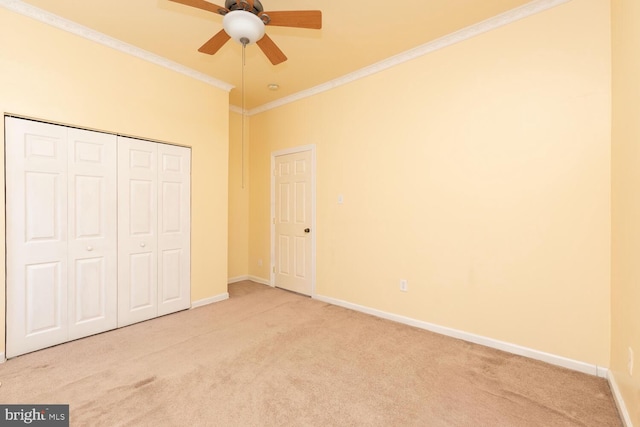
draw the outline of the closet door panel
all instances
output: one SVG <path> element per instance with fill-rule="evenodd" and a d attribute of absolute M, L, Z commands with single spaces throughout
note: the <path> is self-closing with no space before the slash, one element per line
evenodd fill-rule
<path fill-rule="evenodd" d="M 66 128 L 17 118 L 5 118 L 6 186 L 6 256 L 7 338 L 6 355 L 11 357 L 63 342 L 67 339 L 67 198 L 67 159 Z"/>
<path fill-rule="evenodd" d="M 11 357 L 190 307 L 190 149 L 15 118 L 7 118 L 5 129 L 6 172 L 7 356 Z"/>
<path fill-rule="evenodd" d="M 118 326 L 123 326 L 156 317 L 158 310 L 158 268 L 157 259 L 158 255 L 157 244 L 158 213 L 157 192 L 157 148 L 158 144 L 124 137 L 118 137 L 118 192 L 119 196 L 118 217 Z"/>
<path fill-rule="evenodd" d="M 113 329 L 117 326 L 117 223 L 116 136 L 107 134 L 76 129 L 69 129 L 69 233 L 69 340 Z"/>
<path fill-rule="evenodd" d="M 159 229 L 158 242 L 159 258 L 158 311 L 160 315 L 166 314 L 190 307 L 190 186 L 191 152 L 190 148 L 162 144 L 158 144 L 159 168 L 159 192 L 158 197 Z"/>

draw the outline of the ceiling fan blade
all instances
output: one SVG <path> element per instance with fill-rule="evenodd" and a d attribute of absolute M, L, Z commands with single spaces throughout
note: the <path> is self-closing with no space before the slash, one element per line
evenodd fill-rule
<path fill-rule="evenodd" d="M 257 44 L 273 65 L 277 65 L 287 60 L 287 58 L 284 53 L 280 50 L 270 37 L 266 33 L 262 38 L 256 42 Z"/>
<path fill-rule="evenodd" d="M 201 9 L 220 14 L 222 15 L 229 11 L 225 7 L 216 5 L 204 0 L 170 0 L 170 1 Z M 219 11 L 223 11 L 222 13 Z"/>
<path fill-rule="evenodd" d="M 261 13 L 260 16 L 267 15 L 270 19 L 267 25 L 275 26 L 294 27 L 299 28 L 318 29 L 322 29 L 322 14 L 320 10 L 305 10 L 301 11 L 274 11 Z"/>
<path fill-rule="evenodd" d="M 212 55 L 216 53 L 231 37 L 222 29 L 203 45 L 197 51 L 204 53 Z"/>

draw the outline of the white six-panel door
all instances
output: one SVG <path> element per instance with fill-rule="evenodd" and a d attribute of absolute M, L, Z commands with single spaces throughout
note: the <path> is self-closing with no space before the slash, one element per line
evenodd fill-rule
<path fill-rule="evenodd" d="M 274 173 L 275 207 L 274 276 L 275 286 L 307 295 L 312 295 L 312 228 L 312 156 L 311 151 L 303 151 L 294 153 L 275 156 L 275 169 Z"/>
<path fill-rule="evenodd" d="M 66 201 L 67 183 L 67 157 L 66 130 L 48 124 L 9 119 L 5 123 L 6 140 L 6 187 L 7 301 L 7 358 L 65 341 L 67 334 L 67 205 Z"/>
<path fill-rule="evenodd" d="M 93 132 L 84 132 L 64 127 L 14 118 L 6 118 L 6 155 L 7 301 L 7 356 L 10 357 L 62 342 L 114 328 L 116 323 L 116 307 L 115 292 L 108 289 L 115 279 L 116 261 L 115 207 L 107 201 L 115 196 L 115 136 Z"/>
<path fill-rule="evenodd" d="M 118 137 L 118 184 L 120 201 L 118 211 L 118 325 L 123 326 L 152 318 L 157 316 L 157 269 L 158 245 L 157 224 L 158 217 L 157 204 L 157 144 L 146 141 L 123 137 Z"/>
<path fill-rule="evenodd" d="M 188 148 L 163 144 L 158 144 L 158 151 L 158 248 L 158 316 L 190 307 L 190 172 L 191 152 Z"/>
<path fill-rule="evenodd" d="M 75 339 L 111 329 L 117 328 L 117 288 L 115 284 L 117 280 L 117 204 L 116 159 L 116 139 L 115 135 L 68 128 L 68 222 L 69 226 L 68 255 L 69 264 L 68 268 L 69 339 Z"/>

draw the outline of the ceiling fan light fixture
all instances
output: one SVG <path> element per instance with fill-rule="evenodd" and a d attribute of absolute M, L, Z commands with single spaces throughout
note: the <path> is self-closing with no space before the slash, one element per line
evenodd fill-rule
<path fill-rule="evenodd" d="M 223 26 L 225 31 L 231 38 L 244 45 L 255 43 L 263 37 L 265 33 L 265 23 L 257 16 L 250 12 L 242 10 L 233 10 L 223 16 Z"/>

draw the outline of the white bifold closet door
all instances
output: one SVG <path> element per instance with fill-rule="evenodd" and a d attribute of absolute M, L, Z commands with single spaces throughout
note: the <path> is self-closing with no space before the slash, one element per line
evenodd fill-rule
<path fill-rule="evenodd" d="M 6 118 L 5 127 L 6 180 L 7 358 L 63 342 L 115 328 L 117 324 L 117 281 L 116 136 L 70 128 L 16 118 Z"/>
<path fill-rule="evenodd" d="M 118 222 L 118 326 L 123 326 L 190 307 L 190 149 L 123 137 L 118 137 L 118 187 L 119 195 Z"/>

